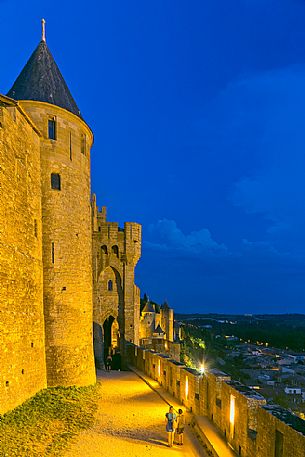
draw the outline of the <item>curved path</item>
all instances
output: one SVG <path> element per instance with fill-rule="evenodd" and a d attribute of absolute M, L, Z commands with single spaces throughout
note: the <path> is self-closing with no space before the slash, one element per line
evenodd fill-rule
<path fill-rule="evenodd" d="M 185 444 L 181 446 L 175 445 L 170 449 L 167 445 L 167 438 L 165 430 L 165 414 L 168 410 L 168 405 L 141 379 L 134 372 L 98 371 L 98 381 L 101 385 L 101 390 L 95 424 L 92 428 L 79 434 L 66 451 L 63 457 L 147 457 L 151 456 L 166 457 L 170 456 L 183 457 L 205 457 L 206 455 L 193 435 L 187 428 L 185 435 Z"/>

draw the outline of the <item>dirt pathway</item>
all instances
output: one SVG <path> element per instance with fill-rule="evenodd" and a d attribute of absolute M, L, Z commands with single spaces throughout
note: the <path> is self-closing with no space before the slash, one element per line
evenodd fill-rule
<path fill-rule="evenodd" d="M 196 441 L 187 431 L 185 435 L 185 446 L 176 446 L 172 448 L 167 448 L 164 418 L 168 407 L 160 397 L 148 387 L 148 385 L 132 372 L 106 372 L 100 371 L 98 379 L 102 386 L 95 426 L 90 429 L 78 435 L 64 454 L 64 457 L 147 457 L 151 456 L 166 457 L 170 456 L 183 457 L 197 457 L 206 455 L 196 445 Z"/>

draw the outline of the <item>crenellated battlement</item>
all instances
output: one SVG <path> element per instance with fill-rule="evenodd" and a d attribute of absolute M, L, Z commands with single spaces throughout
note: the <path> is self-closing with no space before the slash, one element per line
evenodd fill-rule
<path fill-rule="evenodd" d="M 134 273 L 135 267 L 141 256 L 141 224 L 126 221 L 123 228 L 119 227 L 119 223 L 107 221 L 107 209 L 104 205 L 100 210 L 96 202 L 96 198 L 94 194 L 91 199 L 92 213 L 92 244 L 93 294 L 93 311 L 95 325 L 102 337 L 95 340 L 95 353 L 98 366 L 102 365 L 106 353 L 111 347 L 108 341 L 115 340 L 117 345 L 123 352 L 125 341 L 138 342 L 139 338 L 140 303 L 140 292 L 134 283 Z M 109 319 L 113 319 L 117 328 L 117 336 L 105 336 L 108 330 L 105 326 Z M 100 341 L 105 341 L 101 345 Z"/>
<path fill-rule="evenodd" d="M 132 263 L 135 267 L 141 256 L 141 250 L 142 228 L 140 224 L 133 222 L 125 222 L 124 228 L 121 228 L 117 222 L 111 222 L 107 221 L 107 208 L 104 206 L 99 210 L 96 203 L 96 196 L 92 195 L 92 216 L 93 238 L 93 242 L 95 246 L 100 245 L 101 252 L 97 253 L 98 249 L 94 249 L 95 253 L 102 263 L 101 268 L 110 264 L 118 259 L 123 262 L 128 263 Z"/>

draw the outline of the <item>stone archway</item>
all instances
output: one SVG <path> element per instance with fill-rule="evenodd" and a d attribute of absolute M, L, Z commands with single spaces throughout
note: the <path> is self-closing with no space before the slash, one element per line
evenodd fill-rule
<path fill-rule="evenodd" d="M 103 326 L 104 334 L 104 359 L 106 364 L 106 359 L 108 355 L 112 355 L 112 369 L 120 369 L 121 367 L 120 343 L 120 339 L 119 326 L 117 320 L 112 316 L 110 316 L 105 319 Z"/>
<path fill-rule="evenodd" d="M 94 339 L 95 354 L 98 353 L 99 357 L 95 356 L 96 366 L 98 367 L 100 359 L 103 358 L 103 366 L 110 349 L 113 354 L 119 352 L 123 352 L 124 324 L 123 290 L 121 277 L 119 271 L 111 266 L 109 266 L 101 272 L 95 287 L 94 294 L 94 320 L 99 326 L 99 333 L 95 329 L 95 341 Z M 99 343 L 99 335 L 102 340 L 102 344 Z"/>
<path fill-rule="evenodd" d="M 96 368 L 101 369 L 104 367 L 104 342 L 103 329 L 101 325 L 96 322 L 93 322 L 93 340 L 94 356 Z"/>
<path fill-rule="evenodd" d="M 111 329 L 111 339 L 112 347 L 114 350 L 118 350 L 120 347 L 120 334 L 119 325 L 117 320 L 116 318 L 113 322 Z"/>
<path fill-rule="evenodd" d="M 104 356 L 105 360 L 109 353 L 110 354 L 112 355 L 112 326 L 115 319 L 113 316 L 108 316 L 105 320 L 103 324 L 104 336 Z"/>

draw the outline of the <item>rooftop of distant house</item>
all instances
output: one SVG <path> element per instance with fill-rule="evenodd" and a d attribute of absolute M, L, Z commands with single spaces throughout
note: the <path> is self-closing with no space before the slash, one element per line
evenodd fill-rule
<path fill-rule="evenodd" d="M 286 409 L 283 408 L 277 405 L 266 405 L 262 407 L 276 418 L 277 418 L 291 427 L 295 430 L 305 435 L 305 421 L 300 418 Z"/>

